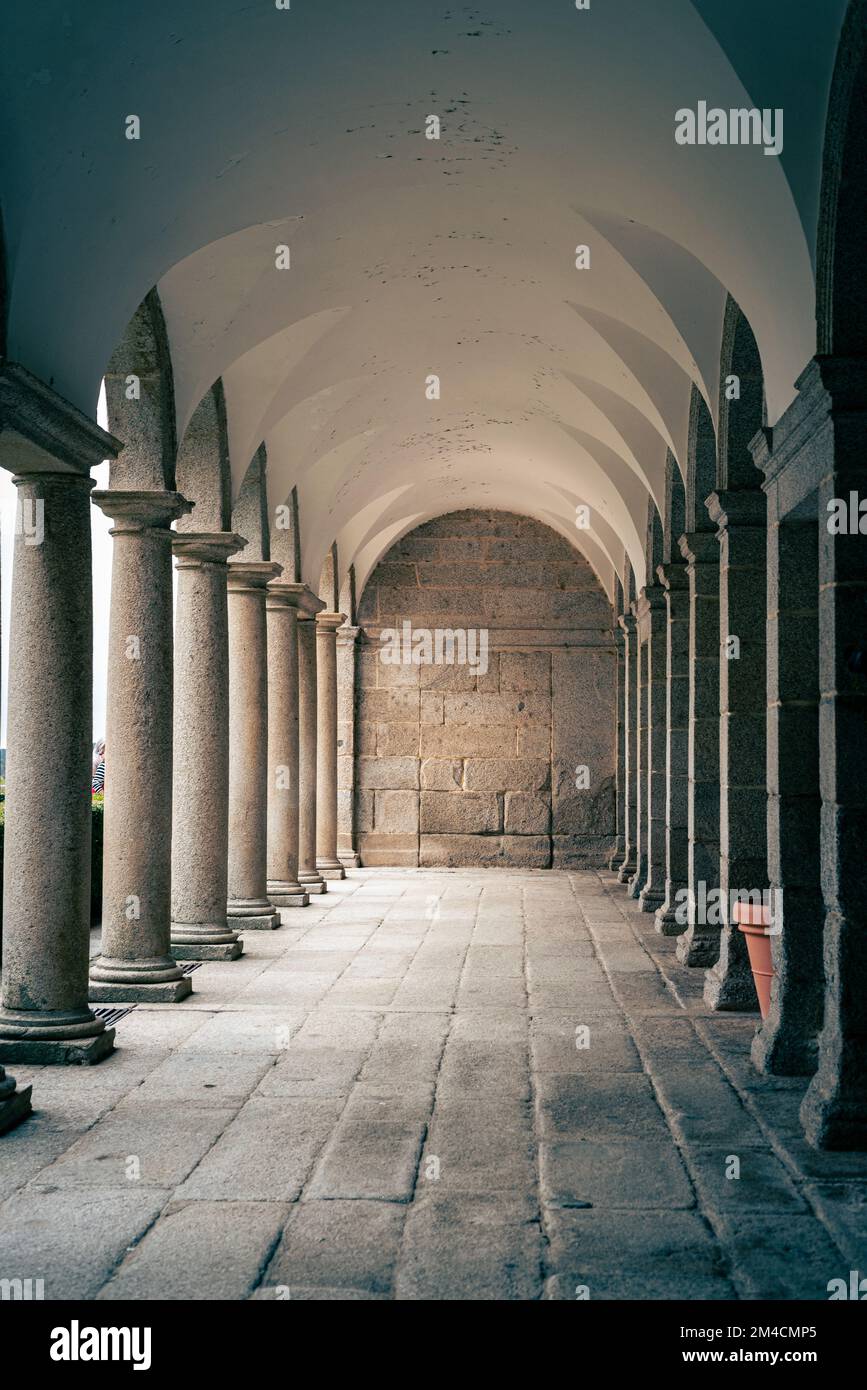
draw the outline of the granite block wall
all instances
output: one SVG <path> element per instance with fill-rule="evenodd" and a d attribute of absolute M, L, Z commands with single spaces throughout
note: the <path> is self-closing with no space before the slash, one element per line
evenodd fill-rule
<path fill-rule="evenodd" d="M 472 510 L 436 518 L 406 536 L 389 551 L 369 578 L 359 606 L 354 743 L 356 844 L 363 865 L 575 867 L 602 866 L 612 850 L 615 832 L 616 653 L 610 604 L 589 564 L 563 537 L 536 520 L 501 512 Z M 434 642 L 436 631 L 487 633 L 487 654 L 469 638 L 467 652 L 474 662 L 390 661 Z M 439 656 L 449 654 L 447 637 Z"/>

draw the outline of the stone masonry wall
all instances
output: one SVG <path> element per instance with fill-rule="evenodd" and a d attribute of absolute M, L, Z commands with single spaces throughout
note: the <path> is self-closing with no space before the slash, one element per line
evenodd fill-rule
<path fill-rule="evenodd" d="M 391 548 L 371 576 L 360 603 L 355 726 L 355 832 L 363 866 L 602 866 L 614 846 L 615 658 L 611 607 L 589 564 L 561 536 L 537 521 L 503 512 L 465 511 L 443 516 L 416 529 Z M 488 671 L 465 664 L 384 664 L 381 633 L 401 629 L 405 622 L 418 629 L 488 630 Z M 589 787 L 576 789 L 576 768 L 588 768 Z"/>

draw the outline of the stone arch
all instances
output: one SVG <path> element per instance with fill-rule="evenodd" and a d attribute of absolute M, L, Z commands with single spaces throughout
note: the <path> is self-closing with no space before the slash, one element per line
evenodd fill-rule
<path fill-rule="evenodd" d="M 867 0 L 851 0 L 842 28 L 831 88 L 825 135 L 817 246 L 817 349 L 820 354 L 858 356 L 867 353 L 867 279 L 863 273 L 864 228 L 867 223 L 867 176 L 864 165 L 864 153 L 867 148 Z"/>
<path fill-rule="evenodd" d="M 734 299 L 730 295 L 726 303 L 721 346 L 717 489 L 722 490 L 759 487 L 762 477 L 755 466 L 749 444 L 767 421 L 762 363 L 755 337 L 745 316 Z M 732 399 L 734 389 L 740 394 Z M 731 384 L 736 377 L 738 386 Z"/>
<path fill-rule="evenodd" d="M 652 498 L 648 498 L 646 535 L 645 536 L 645 556 L 647 581 L 648 585 L 655 582 L 657 566 L 664 563 L 664 523 L 656 504 Z"/>
<path fill-rule="evenodd" d="M 273 523 L 270 528 L 271 552 L 272 559 L 283 566 L 282 583 L 302 583 L 300 521 L 297 489 L 293 487 L 286 501 L 277 505 L 274 510 Z"/>
<path fill-rule="evenodd" d="M 604 866 L 615 844 L 616 661 L 610 602 L 586 559 L 563 536 L 537 520 L 509 512 L 479 509 L 452 513 L 427 521 L 397 540 L 374 569 L 360 597 L 356 745 L 356 832 L 363 865 Z"/>
<path fill-rule="evenodd" d="M 318 591 L 319 597 L 326 605 L 326 610 L 332 613 L 338 611 L 340 578 L 338 552 L 337 543 L 333 541 L 322 563 L 319 579 Z"/>
<path fill-rule="evenodd" d="M 271 560 L 270 527 L 267 494 L 267 457 L 265 445 L 261 444 L 250 462 L 232 511 L 232 529 L 247 540 L 243 556 L 244 562 L 267 562 Z"/>
<path fill-rule="evenodd" d="M 109 431 L 125 442 L 119 459 L 111 465 L 110 487 L 131 490 L 175 490 L 175 467 L 177 444 L 173 372 L 168 336 L 158 292 L 151 289 L 130 320 L 122 338 L 112 354 L 104 375 Z"/>
<path fill-rule="evenodd" d="M 176 466 L 176 486 L 185 498 L 193 504 L 193 511 L 180 517 L 176 529 L 199 533 L 227 531 L 231 529 L 231 478 L 225 398 L 221 378 L 217 380 L 203 397 L 191 418 L 179 447 Z"/>
<path fill-rule="evenodd" d="M 679 563 L 681 558 L 678 546 L 679 539 L 686 529 L 686 499 L 685 490 L 679 467 L 673 455 L 669 451 L 666 458 L 664 511 L 663 524 L 663 564 L 670 564 L 673 560 Z"/>
<path fill-rule="evenodd" d="M 685 530 L 690 532 L 710 528 L 705 502 L 715 489 L 717 480 L 717 447 L 716 432 L 710 410 L 701 392 L 694 385 L 691 390 L 688 432 L 687 475 L 685 499 Z"/>

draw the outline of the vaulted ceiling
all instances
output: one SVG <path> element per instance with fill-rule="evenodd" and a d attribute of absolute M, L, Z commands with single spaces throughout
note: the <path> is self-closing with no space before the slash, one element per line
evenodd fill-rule
<path fill-rule="evenodd" d="M 213 380 L 223 377 L 235 491 L 264 439 L 272 506 L 298 487 L 305 578 L 313 584 L 332 541 L 362 582 L 395 537 L 440 511 L 479 505 L 528 513 L 560 530 L 586 553 L 609 592 L 626 561 L 643 584 L 647 497 L 662 505 L 667 452 L 685 469 L 690 389 L 695 384 L 716 419 L 723 310 L 730 294 L 749 320 L 760 351 L 771 424 L 792 400 L 795 379 L 815 350 L 815 241 L 825 109 L 846 0 L 595 0 L 581 12 L 568 0 L 500 0 L 494 5 L 407 4 L 407 0 L 295 0 L 284 10 L 269 0 L 155 0 L 145 5 L 44 0 L 3 14 L 1 199 L 7 255 L 9 353 L 91 414 L 110 354 L 144 294 L 157 286 L 171 343 L 179 437 Z M 674 112 L 702 101 L 721 107 L 783 107 L 786 121 L 780 159 L 753 147 L 677 145 Z M 575 507 L 590 506 L 590 530 L 575 529 Z M 140 117 L 141 139 L 124 138 L 127 115 Z M 590 246 L 590 268 L 576 269 L 576 246 Z M 428 116 L 440 117 L 441 139 L 426 139 Z M 280 245 L 290 247 L 290 269 L 275 266 Z"/>

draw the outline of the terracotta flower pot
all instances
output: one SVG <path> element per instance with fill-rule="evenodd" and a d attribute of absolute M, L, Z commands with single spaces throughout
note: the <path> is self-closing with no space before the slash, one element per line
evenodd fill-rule
<path fill-rule="evenodd" d="M 745 935 L 749 958 L 762 1019 L 766 1018 L 770 1007 L 771 985 L 775 973 L 772 962 L 771 941 L 769 930 L 771 926 L 771 908 L 738 901 L 734 906 L 734 919 L 740 931 Z"/>

